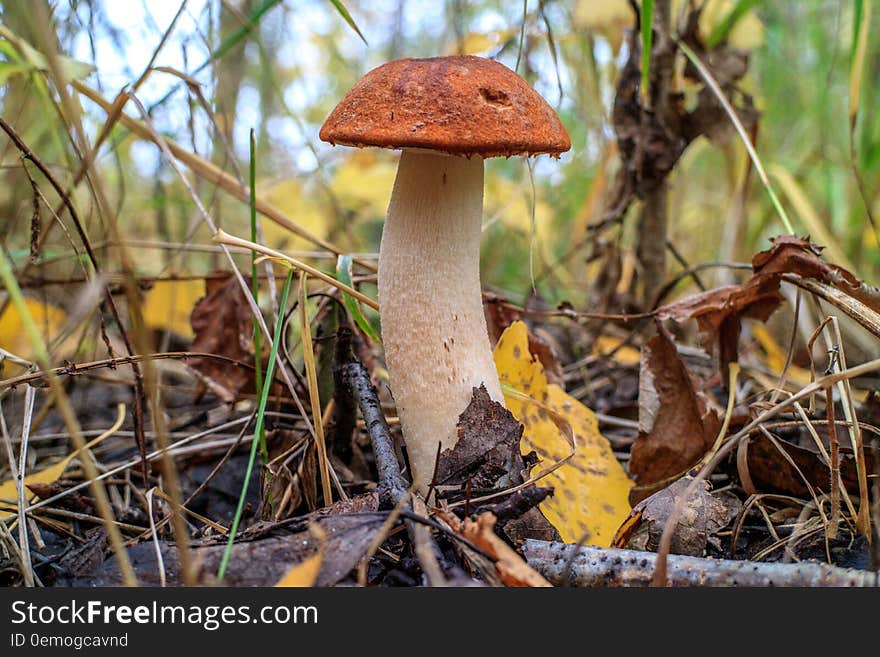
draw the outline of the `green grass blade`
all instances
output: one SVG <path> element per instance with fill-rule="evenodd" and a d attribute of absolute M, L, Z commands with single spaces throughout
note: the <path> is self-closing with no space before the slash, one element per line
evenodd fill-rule
<path fill-rule="evenodd" d="M 641 60 L 641 90 L 643 105 L 647 106 L 649 97 L 650 62 L 652 46 L 652 41 L 653 33 L 652 28 L 654 8 L 654 4 L 653 0 L 643 0 L 641 8 L 641 14 L 640 18 L 642 49 Z"/>
<path fill-rule="evenodd" d="M 851 132 L 855 128 L 861 96 L 862 84 L 871 18 L 871 0 L 857 0 L 853 26 L 853 40 L 850 61 L 849 90 L 849 116 Z"/>
<path fill-rule="evenodd" d="M 342 299 L 345 307 L 359 328 L 375 342 L 381 344 L 380 339 L 361 311 L 356 299 L 342 291 Z M 352 279 L 352 257 L 348 255 L 344 255 L 338 257 L 336 269 L 336 275 L 338 282 L 353 288 Z"/>
<path fill-rule="evenodd" d="M 694 66 L 720 103 L 730 119 L 742 141 L 761 181 L 788 234 L 796 234 L 789 218 L 770 182 L 766 172 L 750 138 L 736 112 L 713 76 L 695 53 L 683 42 L 677 40 L 676 44 L 681 51 Z"/>
<path fill-rule="evenodd" d="M 255 8 L 248 17 L 246 25 L 237 30 L 232 34 L 225 38 L 217 48 L 211 53 L 210 57 L 197 68 L 193 75 L 199 72 L 216 60 L 222 57 L 233 48 L 253 30 L 261 19 L 268 11 L 281 2 L 281 0 L 265 0 L 262 4 Z"/>
<path fill-rule="evenodd" d="M 258 23 L 267 12 L 275 6 L 280 4 L 281 0 L 265 0 L 248 16 L 247 24 L 224 39 L 221 43 L 190 75 L 195 76 L 215 61 L 223 56 L 256 28 Z M 183 85 L 174 85 L 162 98 L 149 106 L 148 113 L 152 114 L 155 109 L 165 104 Z"/>
<path fill-rule="evenodd" d="M 855 59 L 858 46 L 860 40 L 858 36 L 860 28 L 863 23 L 864 9 L 864 0 L 854 0 L 853 27 L 853 38 L 850 51 L 850 66 L 852 67 L 853 60 Z"/>
<path fill-rule="evenodd" d="M 279 308 L 278 320 L 273 338 L 273 342 L 265 378 L 265 383 L 260 392 L 260 398 L 249 459 L 239 500 L 230 530 L 229 535 L 217 576 L 218 580 L 222 581 L 229 563 L 232 548 L 244 508 L 247 490 L 256 458 L 260 432 L 264 430 L 265 413 L 279 345 L 281 340 L 286 307 L 294 272 L 291 268 L 286 279 Z"/>
<path fill-rule="evenodd" d="M 257 229 L 256 196 L 255 133 L 251 128 L 249 142 L 249 177 L 250 193 L 249 197 L 251 241 L 257 242 Z M 253 337 L 255 368 L 255 390 L 262 390 L 261 333 L 258 320 L 254 316 L 253 323 Z M 252 292 L 255 304 L 259 307 L 259 285 L 257 256 L 256 252 L 251 251 L 251 260 Z M 259 437 L 260 451 L 264 458 L 268 458 L 268 450 L 264 430 L 261 430 Z"/>
<path fill-rule="evenodd" d="M 853 37 L 850 56 L 849 89 L 849 148 L 850 162 L 859 195 L 865 210 L 866 217 L 876 239 L 880 240 L 880 232 L 873 212 L 871 199 L 866 187 L 860 166 L 856 144 L 856 132 L 859 116 L 866 56 L 871 21 L 872 5 L 872 0 L 856 0 L 853 23 Z"/>
<path fill-rule="evenodd" d="M 340 0 L 330 0 L 331 4 L 335 7 L 337 11 L 347 23 L 358 35 L 364 43 L 365 45 L 369 45 L 367 41 L 350 14 Z"/>
<path fill-rule="evenodd" d="M 736 25 L 754 5 L 758 4 L 759 0 L 739 0 L 731 9 L 724 18 L 712 31 L 707 40 L 707 48 L 714 48 L 725 40 Z"/>

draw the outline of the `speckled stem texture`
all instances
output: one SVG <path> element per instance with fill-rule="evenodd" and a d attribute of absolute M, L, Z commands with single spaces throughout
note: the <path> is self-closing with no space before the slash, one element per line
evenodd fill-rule
<path fill-rule="evenodd" d="M 483 189 L 483 160 L 415 151 L 403 150 L 383 234 L 380 252 L 378 290 L 381 309 L 382 337 L 391 384 L 417 491 L 426 494 L 431 479 L 439 441 L 445 449 L 454 446 L 457 420 L 472 398 L 473 388 L 484 384 L 492 400 L 504 402 L 490 347 L 483 310 L 479 272 L 479 250 Z"/>
<path fill-rule="evenodd" d="M 788 563 L 766 563 L 669 555 L 667 586 L 688 587 L 873 587 L 880 585 L 877 573 L 831 566 L 814 562 Z M 580 546 L 529 539 L 525 541 L 522 550 L 528 564 L 555 585 L 565 584 L 578 587 L 646 587 L 651 585 L 657 557 L 655 553 L 620 549 Z"/>

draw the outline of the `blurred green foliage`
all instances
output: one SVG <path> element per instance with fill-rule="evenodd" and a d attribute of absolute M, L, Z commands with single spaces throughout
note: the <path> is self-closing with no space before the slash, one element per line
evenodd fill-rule
<path fill-rule="evenodd" d="M 235 176 L 247 170 L 249 130 L 256 130 L 257 191 L 293 219 L 348 252 L 376 252 L 395 169 L 396 153 L 331 147 L 316 138 L 325 115 L 364 72 L 390 58 L 468 53 L 492 57 L 519 71 L 557 109 L 572 137 L 572 150 L 557 160 L 538 158 L 531 171 L 521 159 L 490 160 L 487 170 L 483 266 L 484 284 L 520 301 L 535 289 L 552 303 L 567 299 L 580 308 L 590 303 L 590 284 L 608 265 L 609 252 L 620 255 L 625 280 L 630 263 L 637 203 L 622 224 L 591 231 L 611 201 L 618 167 L 610 116 L 617 76 L 627 53 L 623 33 L 635 26 L 635 16 L 626 0 L 528 0 L 524 3 L 495 0 L 346 0 L 342 3 L 325 0 L 190 0 L 137 93 L 159 131 Z M 880 10 L 871 13 L 854 142 L 856 158 L 851 160 L 848 105 L 856 4 L 834 0 L 754 2 L 708 0 L 699 33 L 750 51 L 749 68 L 742 87 L 761 112 L 756 144 L 763 162 L 786 170 L 839 249 L 868 281 L 877 281 L 880 253 L 853 171 L 860 173 L 868 207 L 880 216 L 880 96 Z M 4 0 L 1 20 L 9 34 L 0 44 L 0 112 L 64 184 L 70 185 L 82 159 L 73 125 L 80 120 L 89 139 L 95 139 L 107 117 L 87 99 L 78 100 L 81 116 L 69 117 L 38 61 L 9 40 L 14 34 L 40 53 L 51 47 L 66 58 L 66 73 L 101 91 L 108 100 L 140 78 L 180 6 L 178 2 L 119 3 L 108 0 L 83 0 L 47 4 L 53 23 L 43 23 L 28 3 Z M 747 164 L 742 145 L 732 131 L 711 143 L 702 138 L 690 146 L 669 181 L 670 240 L 689 264 L 715 260 L 746 261 L 782 229 L 754 174 L 748 178 L 743 208 L 736 205 Z M 210 243 L 187 190 L 161 158 L 159 150 L 117 125 L 97 154 L 97 166 L 139 272 L 155 275 L 177 272 L 204 273 L 223 264 L 216 255 L 182 247 Z M 3 142 L 2 244 L 20 268 L 27 265 L 34 193 L 8 140 Z M 229 197 L 203 178 L 191 177 L 193 188 L 226 232 L 249 235 L 248 205 Z M 73 193 L 95 246 L 111 271 L 116 253 L 105 244 L 110 235 L 85 179 Z M 77 275 L 80 266 L 63 231 L 56 231 L 43 247 L 41 267 L 55 276 Z M 293 251 L 322 251 L 263 219 L 264 239 L 272 246 Z M 786 188 L 780 194 L 800 233 L 810 232 Z M 688 2 L 677 0 L 673 16 L 681 16 Z M 336 257 L 317 261 L 331 272 Z M 357 34 L 339 8 L 345 9 L 363 37 Z M 670 258 L 670 276 L 682 266 Z M 44 207 L 44 226 L 53 219 Z M 138 117 L 131 102 L 124 111 Z"/>

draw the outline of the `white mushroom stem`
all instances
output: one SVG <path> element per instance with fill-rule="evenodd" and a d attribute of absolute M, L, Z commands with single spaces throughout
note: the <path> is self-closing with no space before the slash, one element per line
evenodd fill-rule
<path fill-rule="evenodd" d="M 444 450 L 455 445 L 457 419 L 471 401 L 474 388 L 484 384 L 491 398 L 503 404 L 503 398 L 490 347 L 482 303 L 479 270 L 479 252 L 483 191 L 483 159 L 477 156 L 467 158 L 420 151 L 403 150 L 381 240 L 378 280 L 383 342 L 392 391 L 399 416 L 416 489 L 425 495 L 431 481 L 439 442 Z"/>

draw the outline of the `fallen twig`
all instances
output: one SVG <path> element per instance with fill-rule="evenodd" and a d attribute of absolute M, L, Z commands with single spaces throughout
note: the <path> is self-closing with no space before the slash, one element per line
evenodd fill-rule
<path fill-rule="evenodd" d="M 408 495 L 409 487 L 401 474 L 390 430 L 381 408 L 378 397 L 367 370 L 356 358 L 352 350 L 352 334 L 350 329 L 343 327 L 338 331 L 337 340 L 336 366 L 341 374 L 340 378 L 346 388 L 346 392 L 358 402 L 372 446 L 379 478 L 378 489 L 380 508 L 393 509 L 403 497 Z"/>
<path fill-rule="evenodd" d="M 880 585 L 880 573 L 841 568 L 814 562 L 790 563 L 767 563 L 670 555 L 667 561 L 666 586 L 745 587 L 873 587 Z M 581 546 L 528 539 L 524 542 L 523 553 L 529 565 L 555 584 L 566 582 L 576 587 L 651 587 L 657 557 L 655 553 L 622 549 Z"/>
<path fill-rule="evenodd" d="M 342 326 L 337 333 L 336 365 L 337 381 L 341 381 L 345 389 L 343 393 L 355 399 L 361 411 L 372 445 L 379 478 L 378 488 L 379 508 L 425 511 L 425 506 L 420 500 L 414 504 L 408 485 L 401 473 L 389 427 L 382 411 L 376 390 L 371 381 L 369 373 L 362 363 L 356 359 L 352 347 L 352 330 Z M 439 566 L 443 556 L 430 533 L 413 520 L 407 519 L 405 523 L 415 551 L 432 587 L 445 585 Z M 452 574 L 456 578 L 462 577 L 463 573 L 455 567 Z"/>

